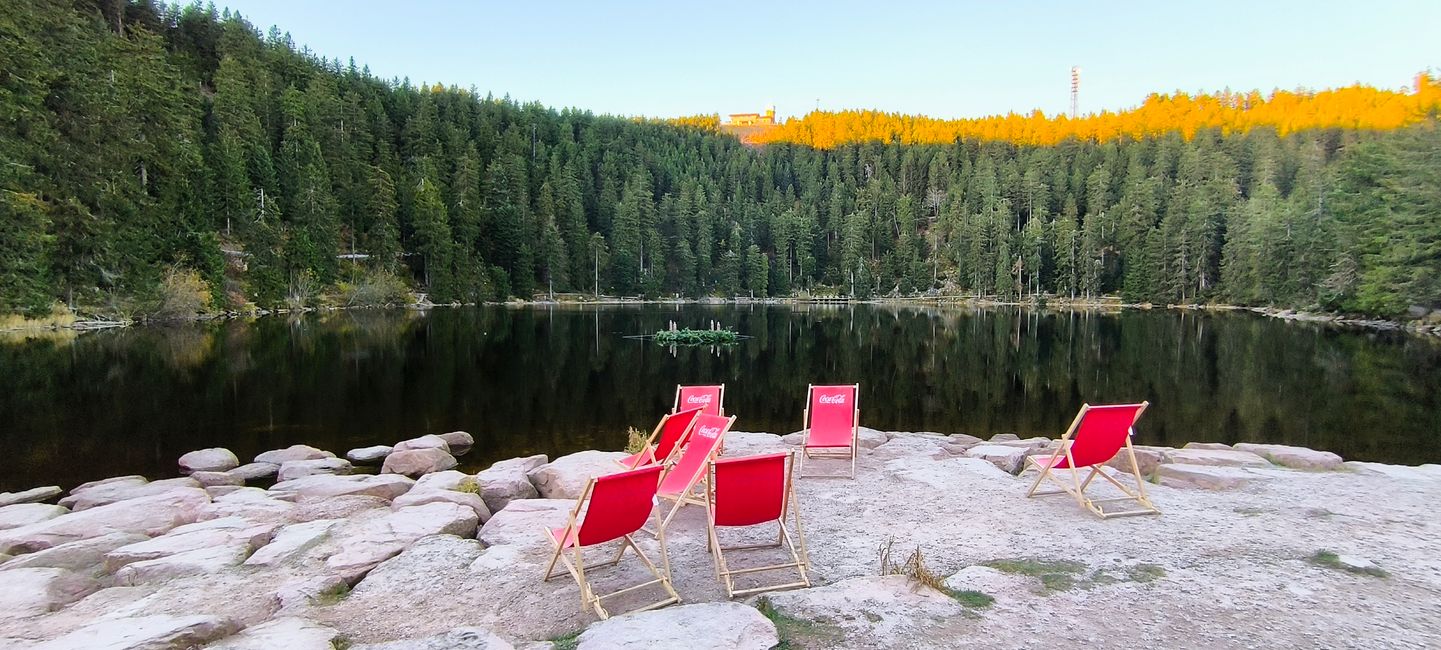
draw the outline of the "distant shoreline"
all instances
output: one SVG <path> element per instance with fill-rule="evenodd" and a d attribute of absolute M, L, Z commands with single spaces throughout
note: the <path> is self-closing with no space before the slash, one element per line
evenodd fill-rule
<path fill-rule="evenodd" d="M 1425 318 L 1404 321 L 1345 314 L 1266 307 L 1252 307 L 1223 304 L 1178 304 L 1126 303 L 1118 297 L 1095 299 L 1046 297 L 1042 299 L 1016 300 L 960 295 L 865 298 L 838 296 L 796 296 L 773 298 L 648 298 L 563 294 L 568 298 L 555 300 L 541 299 L 451 303 L 429 303 L 284 308 L 218 312 L 185 319 L 152 320 L 148 319 L 121 320 L 79 319 L 71 321 L 41 320 L 23 320 L 19 325 L 0 327 L 0 334 L 24 334 L 32 332 L 87 331 L 142 326 L 318 312 L 401 309 L 422 311 L 437 308 L 484 306 L 515 307 L 556 306 L 689 305 L 865 305 L 963 307 L 986 309 L 1013 307 L 1032 309 L 1102 311 L 1140 310 L 1166 310 L 1180 312 L 1247 312 L 1287 321 L 1320 323 L 1355 329 L 1402 332 L 1424 337 L 1441 337 L 1441 321 L 1434 313 Z"/>

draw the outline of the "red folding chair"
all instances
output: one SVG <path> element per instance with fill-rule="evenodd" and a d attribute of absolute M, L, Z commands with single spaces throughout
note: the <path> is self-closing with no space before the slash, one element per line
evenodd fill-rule
<path fill-rule="evenodd" d="M 691 386 L 678 386 L 672 412 L 679 412 L 683 409 L 702 408 L 704 413 L 712 415 L 724 416 L 724 384 L 719 385 Z"/>
<path fill-rule="evenodd" d="M 708 474 L 707 505 L 708 547 L 712 553 L 717 578 L 722 581 L 730 597 L 767 591 L 809 586 L 805 545 L 799 514 L 795 509 L 792 476 L 794 452 L 787 452 L 711 461 Z M 748 527 L 774 522 L 778 525 L 777 541 L 773 543 L 723 547 L 719 540 L 718 527 Z M 723 552 L 783 547 L 787 547 L 792 561 L 788 563 L 737 569 L 731 569 Z M 735 589 L 734 576 L 793 568 L 799 575 L 799 581 L 740 589 Z M 788 513 L 794 524 L 796 539 L 792 539 L 786 523 Z"/>
<path fill-rule="evenodd" d="M 854 478 L 858 442 L 859 418 L 858 395 L 859 389 L 857 385 L 809 386 L 807 403 L 804 418 L 806 436 L 803 448 L 803 458 L 850 459 L 850 478 Z M 802 466 L 797 473 L 802 477 L 807 476 Z M 826 474 L 808 476 L 836 476 Z"/>
<path fill-rule="evenodd" d="M 1134 424 L 1150 404 L 1144 402 L 1137 404 L 1094 406 L 1084 404 L 1064 435 L 1057 450 L 1049 456 L 1041 455 L 1026 457 L 1027 464 L 1041 470 L 1026 497 L 1066 494 L 1072 495 L 1080 506 L 1103 518 L 1145 514 L 1161 514 L 1145 493 L 1144 484 L 1130 439 L 1134 434 Z M 1103 470 L 1104 465 L 1115 457 L 1123 449 L 1129 461 L 1130 471 L 1135 482 L 1134 487 L 1127 486 Z M 1096 476 L 1100 476 L 1120 490 L 1126 496 L 1092 500 L 1085 492 Z M 1105 504 L 1133 502 L 1139 505 L 1140 509 L 1106 511 Z M 1048 479 L 1059 485 L 1060 489 L 1036 492 L 1042 481 Z M 1055 475 L 1054 470 L 1070 470 L 1070 482 Z M 1090 469 L 1084 480 L 1080 479 L 1078 471 Z"/>
<path fill-rule="evenodd" d="M 603 620 L 610 616 L 602 604 L 603 600 L 657 584 L 661 585 L 669 597 L 631 611 L 644 611 L 679 602 L 680 598 L 671 585 L 668 559 L 662 573 L 648 558 L 635 543 L 631 535 L 642 528 L 650 517 L 662 466 L 653 465 L 646 467 L 591 479 L 570 514 L 565 527 L 545 531 L 554 551 L 546 568 L 544 582 L 558 574 L 553 573 L 556 562 L 561 561 L 579 586 L 583 609 L 590 608 Z M 602 566 L 615 566 L 621 561 L 627 548 L 633 550 L 655 579 L 605 594 L 597 594 L 585 575 L 586 570 Z M 588 566 L 584 564 L 583 549 L 621 539 L 620 547 L 612 560 Z M 663 549 L 664 541 L 662 530 L 661 543 Z"/>
<path fill-rule="evenodd" d="M 666 511 L 663 506 L 657 510 L 658 523 L 657 536 L 663 538 L 666 527 L 685 504 L 706 505 L 706 496 L 697 492 L 697 488 L 702 484 L 707 464 L 718 455 L 721 442 L 735 420 L 714 415 L 700 415 L 696 421 L 689 440 L 661 479 L 657 492 L 657 498 L 673 501 L 673 505 Z M 668 567 L 668 551 L 662 542 L 662 553 Z"/>
<path fill-rule="evenodd" d="M 641 451 L 618 461 L 624 468 L 631 469 L 654 463 L 671 463 L 673 455 L 681 449 L 691 432 L 697 417 L 702 413 L 702 409 L 697 407 L 663 416 L 647 440 Z"/>

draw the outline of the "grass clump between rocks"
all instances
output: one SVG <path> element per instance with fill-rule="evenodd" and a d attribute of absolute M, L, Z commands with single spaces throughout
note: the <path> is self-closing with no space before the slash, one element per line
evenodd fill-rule
<path fill-rule="evenodd" d="M 333 605 L 339 602 L 349 595 L 350 591 L 350 586 L 346 584 L 341 585 L 322 591 L 315 596 L 314 601 L 316 605 L 324 606 Z"/>
<path fill-rule="evenodd" d="M 1077 585 L 1077 575 L 1086 569 L 1083 564 L 1071 561 L 1057 561 L 1023 558 L 1021 559 L 996 559 L 981 564 L 1003 572 L 1038 578 L 1047 592 L 1068 591 Z"/>
<path fill-rule="evenodd" d="M 970 590 L 954 590 L 945 585 L 945 579 L 926 566 L 923 554 L 920 548 L 915 549 L 904 562 L 897 564 L 891 559 L 894 542 L 893 537 L 880 550 L 880 575 L 904 575 L 914 582 L 936 590 L 951 597 L 967 607 L 980 608 L 988 607 L 994 602 L 994 598 L 982 592 Z"/>
<path fill-rule="evenodd" d="M 756 600 L 754 607 L 776 627 L 779 642 L 769 650 L 796 650 L 807 647 L 832 647 L 842 639 L 844 635 L 839 629 L 831 625 L 796 618 L 779 611 L 767 597 L 763 596 Z M 561 650 L 561 646 L 557 645 L 555 650 Z"/>
<path fill-rule="evenodd" d="M 1366 575 L 1379 578 L 1389 578 L 1389 573 L 1374 564 L 1369 564 L 1365 566 L 1358 566 L 1342 561 L 1337 553 L 1323 549 L 1316 552 L 1306 559 L 1311 563 L 1320 566 L 1349 572 L 1360 575 Z"/>
<path fill-rule="evenodd" d="M 478 482 L 475 477 L 470 476 L 461 480 L 453 489 L 453 491 L 472 494 L 480 494 L 481 490 Z"/>
<path fill-rule="evenodd" d="M 577 631 L 561 636 L 550 639 L 551 646 L 552 650 L 575 650 L 579 645 L 579 637 L 584 630 L 577 630 Z"/>

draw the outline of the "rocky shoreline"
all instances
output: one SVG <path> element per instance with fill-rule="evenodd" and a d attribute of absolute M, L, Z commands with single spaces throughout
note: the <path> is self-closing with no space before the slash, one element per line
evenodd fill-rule
<path fill-rule="evenodd" d="M 347 458 L 301 445 L 265 452 L 246 465 L 225 449 L 200 450 L 181 457 L 184 478 L 152 481 L 133 475 L 86 483 L 63 497 L 57 487 L 0 495 L 0 646 L 28 650 L 215 648 L 369 649 L 574 648 L 861 648 L 1032 647 L 1066 640 L 1094 647 L 1274 647 L 1278 646 L 1433 647 L 1440 641 L 1441 562 L 1430 549 L 1441 530 L 1431 512 L 1441 493 L 1441 465 L 1410 467 L 1343 461 L 1334 454 L 1278 445 L 1193 444 L 1181 449 L 1139 447 L 1138 460 L 1161 516 L 1101 521 L 1066 499 L 1024 499 L 1032 474 L 1018 474 L 1026 456 L 1054 448 L 1051 439 L 862 431 L 858 479 L 806 478 L 796 484 L 815 586 L 730 602 L 712 575 L 701 508 L 686 508 L 668 530 L 667 543 L 682 604 L 598 622 L 581 610 L 574 582 L 539 580 L 548 549 L 540 530 L 561 525 L 588 477 L 612 470 L 620 452 L 586 451 L 553 459 L 541 455 L 502 461 L 472 476 L 449 468 L 471 437 L 461 431 L 350 451 Z M 726 456 L 797 449 L 801 436 L 735 432 L 727 436 Z M 919 575 L 882 575 L 878 559 L 883 548 L 897 558 L 916 552 Z M 632 579 L 639 568 L 624 566 L 599 581 Z M 379 474 L 352 473 L 358 464 L 379 464 Z M 642 546 L 656 552 L 658 541 L 643 535 Z"/>

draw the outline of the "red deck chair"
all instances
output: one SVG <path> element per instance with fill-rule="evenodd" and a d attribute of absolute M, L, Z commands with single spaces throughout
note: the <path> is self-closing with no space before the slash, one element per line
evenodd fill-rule
<path fill-rule="evenodd" d="M 719 385 L 695 386 L 684 386 L 678 385 L 672 412 L 679 412 L 683 409 L 702 408 L 705 414 L 724 416 L 724 384 Z"/>
<path fill-rule="evenodd" d="M 579 586 L 583 609 L 590 608 L 603 620 L 610 616 L 602 604 L 602 600 L 656 584 L 660 584 L 669 597 L 632 611 L 643 611 L 679 602 L 679 596 L 671 585 L 668 562 L 663 573 L 650 561 L 634 542 L 631 535 L 644 526 L 651 513 L 662 466 L 651 466 L 591 479 L 571 512 L 566 525 L 562 528 L 545 530 L 546 536 L 554 549 L 545 573 L 545 582 L 557 575 L 553 573 L 557 561 L 561 561 Z M 601 566 L 613 566 L 620 562 L 627 548 L 632 549 L 655 579 L 606 594 L 596 594 L 585 574 L 586 570 Z M 582 549 L 617 540 L 621 540 L 620 548 L 612 560 L 588 566 L 583 561 Z"/>
<path fill-rule="evenodd" d="M 688 443 L 684 446 L 673 464 L 660 480 L 657 496 L 674 502 L 667 512 L 663 506 L 656 512 L 659 520 L 657 536 L 663 538 L 666 526 L 686 503 L 705 506 L 706 498 L 704 494 L 697 493 L 696 488 L 702 484 L 707 464 L 717 456 L 724 434 L 728 432 L 735 419 L 712 415 L 700 415 L 696 420 Z M 662 552 L 668 567 L 668 555 L 662 542 Z"/>
<path fill-rule="evenodd" d="M 681 449 L 691 433 L 696 418 L 703 410 L 699 408 L 692 408 L 687 410 L 665 415 L 647 439 L 645 445 L 641 451 L 618 461 L 624 468 L 631 469 L 654 463 L 670 463 L 673 455 Z"/>
<path fill-rule="evenodd" d="M 803 458 L 830 458 L 851 460 L 849 478 L 854 478 L 858 442 L 859 418 L 858 397 L 859 389 L 857 385 L 809 386 L 807 403 L 804 418 L 806 436 L 803 451 Z M 802 465 L 797 472 L 800 476 L 806 476 Z M 808 476 L 836 476 L 823 474 L 819 475 Z"/>
<path fill-rule="evenodd" d="M 1149 404 L 1143 402 L 1138 404 L 1094 406 L 1085 403 L 1060 441 L 1060 447 L 1051 455 L 1027 456 L 1027 464 L 1042 470 L 1028 492 L 1027 497 L 1069 494 L 1084 508 L 1103 518 L 1144 514 L 1161 514 L 1147 496 L 1130 439 L 1134 433 L 1133 426 Z M 1125 485 L 1101 468 L 1123 450 L 1126 455 L 1135 484 L 1134 488 Z M 1097 500 L 1087 497 L 1084 492 L 1096 476 L 1103 477 L 1127 496 Z M 1105 503 L 1132 502 L 1139 504 L 1139 509 L 1106 511 Z M 1061 489 L 1037 492 L 1040 483 L 1048 478 Z M 1052 470 L 1070 470 L 1069 482 L 1057 476 Z M 1086 469 L 1091 469 L 1083 481 L 1078 472 Z"/>
<path fill-rule="evenodd" d="M 799 514 L 793 507 L 794 497 L 792 478 L 794 452 L 786 452 L 712 461 L 708 475 L 707 503 L 708 545 L 712 553 L 717 578 L 722 581 L 730 597 L 773 590 L 810 586 L 804 541 Z M 721 527 L 745 527 L 775 522 L 779 527 L 776 543 L 725 547 L 720 544 L 717 529 Z M 787 546 L 792 562 L 751 568 L 731 569 L 723 552 L 778 547 Z M 799 574 L 799 581 L 736 590 L 733 576 L 794 568 Z M 792 539 L 786 521 L 788 513 L 792 518 L 796 540 Z"/>

